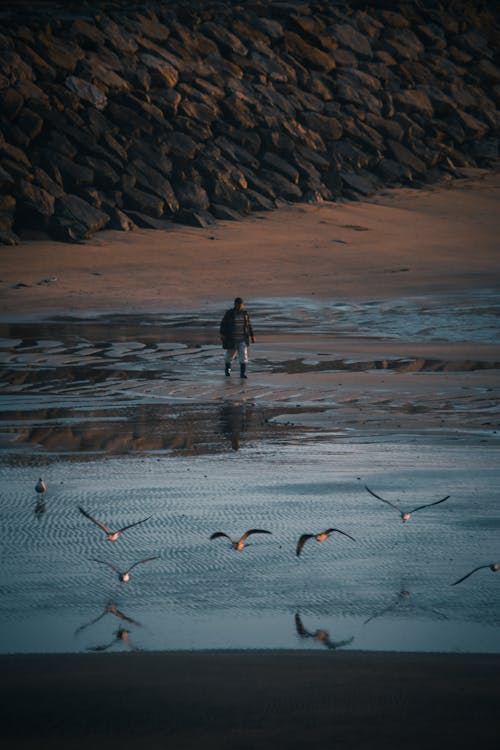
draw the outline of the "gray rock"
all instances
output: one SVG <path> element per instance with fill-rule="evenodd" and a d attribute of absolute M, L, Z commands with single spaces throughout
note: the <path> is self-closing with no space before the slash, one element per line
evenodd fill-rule
<path fill-rule="evenodd" d="M 339 45 L 345 47 L 363 58 L 373 58 L 373 53 L 370 42 L 367 37 L 352 26 L 348 24 L 336 24 L 333 29 L 333 33 Z"/>
<path fill-rule="evenodd" d="M 210 205 L 210 200 L 204 188 L 193 182 L 186 180 L 175 184 L 175 189 L 178 201 L 181 208 L 193 209 L 195 211 L 204 211 L 208 209 Z"/>
<path fill-rule="evenodd" d="M 55 205 L 55 211 L 50 224 L 50 232 L 56 238 L 64 241 L 79 242 L 90 237 L 94 233 L 104 228 L 109 222 L 109 216 L 103 212 L 93 207 L 81 198 L 75 195 L 68 194 L 57 199 Z"/>
<path fill-rule="evenodd" d="M 196 210 L 192 209 L 183 208 L 174 216 L 174 222 L 199 228 L 207 228 L 215 223 L 215 220 L 212 214 L 207 211 Z"/>
<path fill-rule="evenodd" d="M 69 75 L 65 80 L 65 84 L 69 90 L 76 94 L 79 98 L 89 102 L 98 110 L 106 108 L 107 102 L 107 97 L 101 89 L 91 83 L 73 75 Z"/>
<path fill-rule="evenodd" d="M 155 218 L 160 218 L 163 216 L 165 204 L 162 199 L 146 191 L 133 187 L 128 187 L 123 189 L 123 200 L 124 208 L 135 210 Z"/>

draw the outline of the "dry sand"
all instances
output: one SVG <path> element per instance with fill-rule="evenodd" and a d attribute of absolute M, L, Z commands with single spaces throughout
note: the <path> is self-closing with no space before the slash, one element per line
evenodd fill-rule
<path fill-rule="evenodd" d="M 388 191 L 369 202 L 291 206 L 237 223 L 225 222 L 207 230 L 175 226 L 171 231 L 138 230 L 131 233 L 103 232 L 84 245 L 71 245 L 49 241 L 29 241 L 15 247 L 3 247 L 0 254 L 1 312 L 10 316 L 26 313 L 110 311 L 153 311 L 179 309 L 199 309 L 214 303 L 225 304 L 239 294 L 248 299 L 256 296 L 277 298 L 294 296 L 352 300 L 453 291 L 482 287 L 498 287 L 500 278 L 499 246 L 500 224 L 499 215 L 500 175 L 471 169 L 472 176 L 425 190 L 402 189 Z"/>
<path fill-rule="evenodd" d="M 305 747 L 380 748 L 495 747 L 500 731 L 498 707 L 498 655 L 433 655 L 306 652 L 299 653 L 145 654 L 90 656 L 1 656 L 3 721 L 1 732 L 9 748 L 62 747 L 221 748 L 292 748 Z M 354 300 L 499 288 L 499 175 L 475 172 L 466 179 L 423 191 L 393 190 L 369 202 L 286 207 L 277 212 L 201 230 L 177 227 L 168 232 L 103 233 L 82 247 L 35 240 L 0 252 L 1 310 L 3 319 L 60 312 L 192 310 L 219 303 L 223 306 L 237 294 L 251 297 L 285 298 L 291 296 Z M 496 357 L 495 346 L 487 352 L 468 346 L 467 358 Z M 459 389 L 464 374 L 449 372 L 449 393 Z M 307 392 L 307 377 L 297 373 L 292 387 Z M 498 376 L 491 372 L 488 388 L 498 383 Z M 346 345 L 346 355 L 363 345 Z M 457 348 L 452 357 L 459 359 L 465 354 Z"/>

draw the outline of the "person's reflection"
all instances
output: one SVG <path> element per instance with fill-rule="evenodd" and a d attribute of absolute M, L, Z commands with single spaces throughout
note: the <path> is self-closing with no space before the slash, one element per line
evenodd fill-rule
<path fill-rule="evenodd" d="M 136 625 L 141 627 L 141 623 L 138 622 L 129 617 L 119 610 L 113 602 L 109 602 L 104 609 L 100 615 L 76 629 L 75 634 L 76 635 L 82 632 L 82 631 L 98 622 L 102 619 L 108 614 L 111 614 L 124 621 L 128 623 Z"/>
<path fill-rule="evenodd" d="M 245 403 L 226 403 L 221 407 L 220 415 L 221 429 L 222 433 L 229 441 L 233 450 L 237 451 L 240 447 L 241 437 L 245 431 L 247 424 L 247 412 Z"/>
<path fill-rule="evenodd" d="M 363 622 L 364 626 L 371 621 L 399 608 L 404 604 L 413 611 L 429 612 L 441 619 L 447 619 L 446 615 L 432 608 L 425 607 L 421 605 L 412 604 L 411 599 L 411 592 L 403 588 L 387 606 L 376 612 Z"/>
<path fill-rule="evenodd" d="M 135 651 L 139 650 L 137 646 L 131 641 L 130 636 L 130 631 L 124 628 L 120 628 L 115 632 L 115 636 L 109 643 L 95 646 L 87 647 L 86 650 L 98 652 L 107 650 L 118 643 L 123 643 L 128 646 L 131 650 Z"/>
<path fill-rule="evenodd" d="M 297 633 L 301 638 L 311 638 L 319 642 L 326 648 L 333 650 L 337 649 L 350 644 L 354 639 L 354 637 L 340 641 L 333 641 L 331 640 L 327 631 L 320 629 L 313 632 L 308 630 L 304 627 L 299 613 L 295 613 L 295 625 Z"/>

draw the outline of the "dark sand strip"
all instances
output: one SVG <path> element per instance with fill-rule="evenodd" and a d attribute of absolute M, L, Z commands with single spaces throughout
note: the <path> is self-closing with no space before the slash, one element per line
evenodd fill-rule
<path fill-rule="evenodd" d="M 365 748 L 370 749 L 497 748 L 500 735 L 500 655 L 410 654 L 318 651 L 312 652 L 151 653 L 141 654 L 0 656 L 3 748 L 142 748 L 146 750 L 198 748 Z"/>

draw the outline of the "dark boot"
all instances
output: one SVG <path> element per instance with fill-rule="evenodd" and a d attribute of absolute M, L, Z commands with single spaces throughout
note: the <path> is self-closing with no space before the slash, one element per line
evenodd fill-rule
<path fill-rule="evenodd" d="M 226 376 L 230 376 L 231 372 L 231 368 L 230 364 L 226 363 L 225 364 L 225 374 Z"/>
<path fill-rule="evenodd" d="M 240 378 L 244 378 L 245 379 L 247 378 L 246 371 L 246 364 L 240 364 Z"/>

